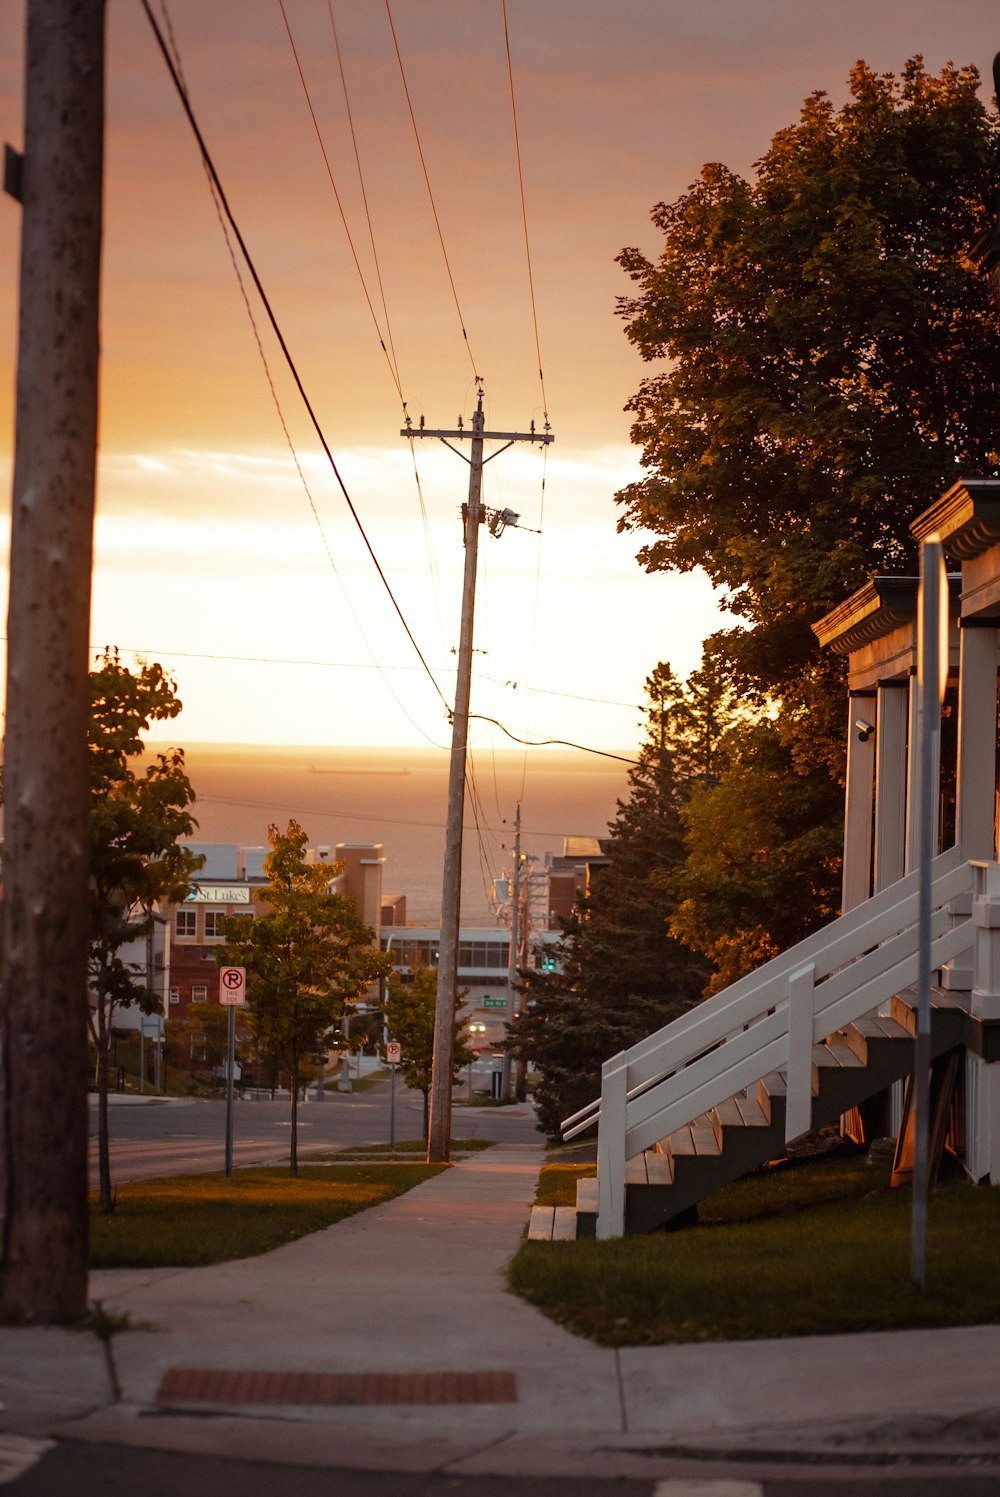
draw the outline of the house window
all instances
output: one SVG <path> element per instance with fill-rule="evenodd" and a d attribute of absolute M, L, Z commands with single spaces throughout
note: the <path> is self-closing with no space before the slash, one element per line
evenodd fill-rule
<path fill-rule="evenodd" d="M 195 936 L 197 929 L 197 910 L 177 909 L 175 919 L 175 931 L 177 936 Z"/>
<path fill-rule="evenodd" d="M 221 922 L 225 912 L 220 909 L 206 909 L 204 934 L 205 938 L 218 938 L 222 936 Z"/>
<path fill-rule="evenodd" d="M 192 1003 L 203 1003 L 207 1001 L 208 992 L 206 984 L 193 984 L 191 991 Z"/>
<path fill-rule="evenodd" d="M 178 1005 L 180 1002 L 180 991 L 178 987 L 171 987 L 169 991 L 169 1005 Z"/>

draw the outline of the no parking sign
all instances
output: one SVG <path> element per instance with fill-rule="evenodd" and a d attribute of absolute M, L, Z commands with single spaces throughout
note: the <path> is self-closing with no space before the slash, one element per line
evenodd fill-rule
<path fill-rule="evenodd" d="M 220 989 L 219 1000 L 221 1005 L 226 1006 L 244 1005 L 246 1001 L 246 968 L 229 966 L 220 969 Z"/>

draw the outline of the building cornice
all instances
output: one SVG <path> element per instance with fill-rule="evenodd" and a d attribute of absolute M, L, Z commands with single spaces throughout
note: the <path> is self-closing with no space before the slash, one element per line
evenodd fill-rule
<path fill-rule="evenodd" d="M 968 560 L 978 556 L 1000 541 L 1000 479 L 959 479 L 932 505 L 911 523 L 911 532 L 918 543 L 936 535 L 941 541 L 947 554 L 959 560 Z"/>
<path fill-rule="evenodd" d="M 915 619 L 919 581 L 915 576 L 876 577 L 812 626 L 821 647 L 831 649 L 838 654 L 845 655 Z"/>

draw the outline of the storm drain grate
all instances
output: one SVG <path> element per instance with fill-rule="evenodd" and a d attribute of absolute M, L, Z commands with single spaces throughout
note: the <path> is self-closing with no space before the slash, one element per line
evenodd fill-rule
<path fill-rule="evenodd" d="M 246 1405 L 451 1405 L 510 1403 L 517 1402 L 516 1376 L 510 1371 L 345 1373 L 295 1372 L 173 1368 L 166 1370 L 158 1391 L 158 1401 Z"/>

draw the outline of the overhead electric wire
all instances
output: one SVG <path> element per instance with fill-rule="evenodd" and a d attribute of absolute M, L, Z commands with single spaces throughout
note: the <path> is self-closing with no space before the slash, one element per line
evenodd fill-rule
<path fill-rule="evenodd" d="M 384 0 L 387 17 L 415 141 L 426 187 L 456 311 L 458 316 L 461 332 L 476 381 L 480 378 L 465 324 L 465 320 L 459 300 L 454 278 L 436 205 L 410 94 L 389 0 Z"/>
<path fill-rule="evenodd" d="M 157 656 L 231 663 L 259 664 L 324 669 L 367 670 L 402 672 L 421 671 L 420 665 L 381 665 L 375 662 L 321 660 L 296 657 L 265 657 L 201 651 L 186 651 L 181 649 L 119 645 L 121 652 L 138 657 Z M 642 711 L 641 703 L 611 700 L 558 691 L 535 686 L 523 688 L 529 692 L 597 705 L 607 705 L 633 711 Z M 500 678 L 474 671 L 474 678 L 512 687 L 518 686 L 515 682 L 501 682 Z M 89 648 L 98 649 L 102 647 L 91 641 Z M 451 665 L 444 668 L 445 672 L 453 671 L 456 667 Z M 0 633 L 0 641 L 6 640 L 6 636 Z"/>
<path fill-rule="evenodd" d="M 377 670 L 402 714 L 427 742 L 437 746 L 436 741 L 411 715 L 389 681 L 378 661 L 361 620 L 337 567 L 326 532 L 288 427 L 238 261 L 234 252 L 226 219 L 223 213 L 215 183 L 203 156 L 203 166 L 217 216 L 254 338 L 276 412 L 329 562 L 359 633 L 371 657 L 372 667 Z M 160 0 L 160 9 L 166 25 L 171 52 L 182 87 L 187 88 L 180 54 L 166 0 Z"/>
<path fill-rule="evenodd" d="M 337 465 L 318 418 L 310 400 L 242 235 L 239 229 L 183 85 L 148 0 L 140 0 L 144 9 L 201 152 L 204 163 L 214 183 L 227 219 L 230 224 L 298 391 L 348 507 L 379 577 L 408 638 L 449 717 L 453 716 L 453 710 L 441 690 L 417 642 L 387 579 Z"/>
<path fill-rule="evenodd" d="M 492 724 L 513 741 L 531 747 L 563 746 L 591 754 L 631 764 L 640 762 L 631 758 L 579 744 L 568 740 L 550 738 L 538 741 L 529 741 L 515 734 L 496 719 L 482 714 L 470 714 L 470 720 L 484 721 Z"/>
<path fill-rule="evenodd" d="M 542 447 L 542 473 L 539 518 L 539 534 L 536 543 L 536 566 L 535 573 L 529 673 L 533 676 L 537 657 L 538 623 L 541 581 L 542 545 L 541 535 L 544 529 L 544 517 L 546 493 L 548 450 L 548 443 Z M 521 801 L 524 797 L 527 774 L 527 749 L 526 747 L 522 767 Z M 530 728 L 532 703 L 529 695 L 528 712 L 528 722 Z"/>
<path fill-rule="evenodd" d="M 413 827 L 442 831 L 446 825 L 445 821 L 421 821 L 383 815 L 381 810 L 364 813 L 325 809 L 299 804 L 277 804 L 272 801 L 263 802 L 244 798 L 198 794 L 198 804 L 241 806 L 250 809 L 271 810 L 298 816 L 322 817 L 331 819 L 368 822 L 375 820 L 380 824 Z M 565 830 L 538 829 L 521 835 L 538 838 L 545 837 L 560 838 L 566 835 Z M 499 838 L 507 833 L 507 826 L 493 827 L 487 825 L 486 831 Z"/>
<path fill-rule="evenodd" d="M 213 197 L 217 194 L 216 207 L 221 213 L 231 229 L 253 282 L 293 380 L 314 430 L 335 477 L 349 511 L 386 593 L 414 650 L 422 669 L 434 688 L 444 707 L 449 720 L 453 717 L 453 709 L 447 700 L 421 650 L 396 598 L 391 586 L 384 572 L 342 476 L 311 401 L 307 393 L 301 377 L 257 270 L 229 202 L 213 160 L 195 116 L 182 76 L 179 64 L 175 64 L 174 58 L 164 39 L 163 34 L 150 6 L 149 0 L 140 0 L 168 70 L 202 157 L 203 163 L 213 189 Z M 472 366 L 475 380 L 479 383 L 479 376 L 476 372 L 476 367 L 467 333 L 463 316 L 456 289 L 435 203 L 418 130 L 407 83 L 405 72 L 393 22 L 389 0 L 384 1 L 402 81 L 421 164 L 442 251 L 463 336 Z M 490 723 L 495 726 L 513 741 L 529 747 L 561 746 L 627 763 L 635 763 L 636 761 L 610 752 L 593 748 L 567 740 L 553 738 L 535 741 L 528 740 L 515 734 L 495 718 L 477 714 L 470 714 L 470 718 Z M 276 403 L 277 398 L 265 358 L 265 368 Z M 292 442 L 278 404 L 279 414 L 287 439 Z M 251 312 L 251 320 L 259 348 L 261 347 L 259 335 Z M 249 309 L 249 303 L 240 277 L 241 293 Z M 168 14 L 162 0 L 161 4 L 172 36 Z M 306 490 L 315 515 L 315 506 L 306 484 Z M 327 544 L 327 552 L 336 574 L 336 568 Z M 375 666 L 381 673 L 382 667 L 372 657 Z M 526 246 L 530 250 L 527 241 L 527 232 L 525 224 Z M 504 9 L 505 34 L 506 36 L 506 14 Z M 405 714 L 412 724 L 413 720 L 403 709 Z M 296 465 L 301 473 L 301 468 L 296 457 Z M 186 652 L 174 651 L 175 654 L 182 655 Z M 534 310 L 534 298 L 532 285 L 532 301 Z M 509 41 L 508 43 L 508 65 L 509 63 Z M 233 249 L 229 246 L 231 257 Z M 318 513 L 315 518 L 319 524 Z M 237 657 L 217 657 L 221 658 L 239 658 Z M 282 14 L 284 18 L 284 9 L 282 5 Z M 295 457 L 294 446 L 291 448 Z M 514 102 L 512 90 L 512 107 Z M 520 168 L 519 147 L 518 160 Z M 522 193 L 522 210 L 523 208 L 523 191 Z M 387 348 L 385 356 L 389 357 Z M 428 736 L 420 730 L 424 737 Z M 540 377 L 542 372 L 539 366 Z M 324 533 L 324 545 L 326 541 Z M 285 22 L 287 28 L 287 18 Z"/>
<path fill-rule="evenodd" d="M 372 320 L 394 384 L 404 411 L 406 406 L 390 331 L 383 286 L 376 256 L 376 268 L 386 324 L 386 334 L 383 335 L 356 248 L 313 104 L 311 95 L 285 9 L 284 0 L 276 0 L 289 42 L 304 97 L 345 233 Z M 331 8 L 330 17 L 336 44 L 336 31 Z M 368 198 L 364 197 L 366 215 Z M 371 220 L 368 216 L 368 226 L 371 233 Z M 357 160 L 357 146 L 355 140 L 355 152 Z M 341 77 L 343 82 L 343 69 L 341 65 Z M 351 121 L 352 139 L 354 134 Z"/>
<path fill-rule="evenodd" d="M 496 914 L 496 906 L 492 891 L 492 880 L 489 873 L 489 853 L 485 845 L 483 829 L 486 818 L 476 781 L 473 756 L 470 749 L 468 755 L 466 773 L 466 787 L 468 791 L 476 833 L 480 870 L 484 892 L 487 902 Z"/>
<path fill-rule="evenodd" d="M 531 252 L 528 229 L 515 95 L 506 5 L 506 0 L 501 0 L 513 132 L 523 231 L 538 370 L 542 399 L 544 420 L 547 426 L 549 421 L 541 352 Z"/>
<path fill-rule="evenodd" d="M 506 1 L 501 0 L 501 11 L 503 24 L 512 125 L 528 283 L 537 363 L 545 425 L 549 429 L 549 416 L 543 369 L 533 267 L 527 216 L 523 173 Z M 533 675 L 536 652 L 537 630 L 541 577 L 541 540 L 537 546 L 534 598 L 534 620 L 532 632 L 531 671 Z M 539 533 L 544 530 L 544 513 L 546 490 L 548 448 L 547 443 L 543 448 Z M 526 750 L 522 770 L 521 798 L 523 799 L 527 774 L 527 754 Z"/>
<path fill-rule="evenodd" d="M 390 352 L 397 377 L 397 383 L 401 388 L 401 382 L 398 378 L 398 360 L 396 356 L 384 286 L 362 167 L 342 55 L 333 10 L 332 0 L 326 0 L 350 132 L 376 275 L 378 283 Z M 406 404 L 400 387 L 400 397 L 405 411 Z"/>
<path fill-rule="evenodd" d="M 344 64 L 331 0 L 326 0 L 356 167 L 385 325 L 385 338 L 378 322 L 359 261 L 312 102 L 309 90 L 284 8 L 283 0 L 278 0 L 302 87 L 330 181 L 380 343 L 387 359 L 405 419 L 409 423 L 408 402 L 404 395 L 393 336 L 379 254 L 377 248 Z M 408 441 L 438 620 L 438 626 L 443 641 L 444 633 L 440 594 L 440 580 L 431 540 L 430 527 L 413 436 Z"/>

